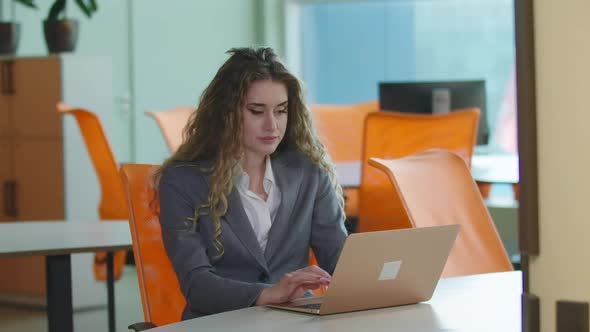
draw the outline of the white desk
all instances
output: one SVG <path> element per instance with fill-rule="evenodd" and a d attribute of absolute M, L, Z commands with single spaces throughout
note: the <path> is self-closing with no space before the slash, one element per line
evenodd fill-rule
<path fill-rule="evenodd" d="M 472 174 L 475 180 L 479 182 L 494 183 L 507 183 L 511 184 L 518 183 L 519 179 L 519 175 L 518 156 L 514 155 L 496 155 L 490 154 L 488 155 L 474 155 L 472 158 Z M 361 161 L 351 161 L 349 162 L 337 162 L 335 165 L 337 175 L 341 185 L 344 187 L 359 187 L 361 182 Z"/>
<path fill-rule="evenodd" d="M 519 159 L 517 155 L 501 154 L 491 154 L 487 155 L 474 155 L 472 159 L 472 173 L 475 180 L 479 182 L 496 183 L 515 184 L 519 182 Z"/>
<path fill-rule="evenodd" d="M 350 161 L 348 162 L 339 162 L 335 163 L 335 171 L 341 186 L 345 188 L 348 187 L 359 187 L 361 182 L 361 161 Z"/>
<path fill-rule="evenodd" d="M 47 302 L 48 324 L 50 332 L 73 332 L 72 282 L 71 277 L 71 263 L 70 254 L 88 252 L 107 251 L 108 279 L 107 285 L 108 295 L 109 330 L 114 332 L 114 296 L 112 258 L 112 251 L 132 249 L 129 226 L 127 221 L 92 222 L 58 221 L 49 222 L 22 222 L 0 223 L 0 257 L 31 256 L 45 256 L 47 268 L 46 282 L 47 286 Z"/>
<path fill-rule="evenodd" d="M 299 331 L 333 331 L 337 332 L 358 331 L 376 331 L 433 332 L 438 331 L 521 332 L 521 313 L 520 298 L 522 291 L 522 277 L 520 272 L 506 272 L 440 280 L 432 299 L 428 302 L 412 305 L 324 316 L 317 316 L 262 307 L 253 307 L 190 320 L 148 330 L 155 332 L 206 331 L 230 331 L 253 332 L 278 331 L 282 332 Z"/>

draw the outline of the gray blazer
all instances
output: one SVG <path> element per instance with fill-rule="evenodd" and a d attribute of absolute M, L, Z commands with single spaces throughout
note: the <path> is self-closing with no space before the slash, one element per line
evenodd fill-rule
<path fill-rule="evenodd" d="M 224 247 L 223 258 L 213 261 L 209 258 L 215 257 L 212 222 L 210 216 L 201 216 L 196 224 L 185 219 L 193 216 L 194 208 L 206 202 L 209 189 L 209 175 L 200 170 L 204 167 L 210 166 L 212 162 L 195 162 L 174 164 L 164 170 L 159 187 L 160 211 L 160 220 L 165 248 L 174 268 L 187 304 L 182 316 L 182 320 L 210 314 L 247 307 L 254 304 L 263 288 L 277 282 L 284 274 L 308 266 L 310 246 L 314 250 L 320 267 L 332 274 L 345 239 L 344 217 L 339 206 L 337 198 L 326 174 L 301 153 L 296 151 L 279 152 L 270 159 L 276 180 L 282 194 L 281 203 L 269 232 L 266 250 L 262 251 L 241 203 L 240 195 L 234 187 L 228 198 L 228 211 L 222 219 L 221 241 Z"/>

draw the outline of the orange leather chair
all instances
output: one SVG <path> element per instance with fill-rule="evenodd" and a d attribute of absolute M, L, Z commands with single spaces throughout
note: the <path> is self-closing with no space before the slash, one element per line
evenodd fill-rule
<path fill-rule="evenodd" d="M 100 219 L 104 221 L 113 220 L 128 220 L 128 214 L 124 191 L 121 181 L 118 175 L 117 165 L 99 119 L 95 114 L 87 110 L 74 108 L 59 102 L 57 106 L 58 112 L 62 114 L 69 114 L 75 117 L 78 124 L 88 152 L 98 177 L 101 189 L 101 198 L 98 209 Z M 95 254 L 94 269 L 94 275 L 97 280 L 106 280 L 107 276 L 106 257 L 106 252 L 99 252 Z M 114 278 L 119 279 L 122 273 L 126 258 L 126 251 L 119 251 L 114 253 L 113 259 L 114 267 Z"/>
<path fill-rule="evenodd" d="M 450 277 L 512 270 L 512 266 L 493 222 L 464 159 L 449 151 L 440 149 L 432 149 L 404 158 L 389 160 L 371 158 L 367 163 L 387 176 L 394 191 L 387 199 L 402 207 L 410 222 L 412 227 L 424 227 L 440 225 L 461 224 L 460 231 L 443 272 L 442 277 Z"/>
<path fill-rule="evenodd" d="M 191 116 L 194 112 L 194 109 L 190 107 L 177 107 L 170 110 L 158 112 L 146 111 L 145 114 L 155 119 L 163 135 L 167 145 L 171 152 L 175 152 L 182 143 L 183 141 L 183 131 Z"/>
<path fill-rule="evenodd" d="M 180 291 L 180 287 L 175 272 L 165 251 L 161 235 L 161 229 L 159 221 L 159 202 L 153 199 L 155 195 L 152 184 L 152 176 L 159 166 L 155 165 L 134 164 L 121 165 L 120 174 L 127 196 L 130 211 L 129 218 L 134 255 L 137 272 L 145 322 L 135 324 L 129 327 L 138 330 L 150 327 L 169 324 L 179 321 L 183 310 L 186 304 L 186 300 Z M 313 256 L 310 250 L 310 264 L 317 264 Z M 318 289 L 315 293 L 320 295 L 324 293 L 324 289 Z"/>
<path fill-rule="evenodd" d="M 359 193 L 359 217 L 358 228 L 360 232 L 405 228 L 411 227 L 411 223 L 402 206 L 391 203 L 390 198 L 394 193 L 388 179 L 383 173 L 371 167 L 366 163 L 370 157 L 390 159 L 400 158 L 432 148 L 440 148 L 456 152 L 469 166 L 476 142 L 479 116 L 481 112 L 476 108 L 459 110 L 444 114 L 429 115 L 392 112 L 377 112 L 369 114 L 365 121 L 364 141 L 363 148 L 361 185 Z"/>
<path fill-rule="evenodd" d="M 334 162 L 356 162 L 360 160 L 362 155 L 362 145 L 363 129 L 365 118 L 368 114 L 379 110 L 379 105 L 377 101 L 370 101 L 368 102 L 350 105 L 323 105 L 321 104 L 311 105 L 311 110 L 320 139 L 328 151 Z M 358 216 L 358 188 L 344 188 L 344 194 L 346 198 L 345 212 L 348 217 L 354 217 Z"/>
<path fill-rule="evenodd" d="M 489 198 L 490 193 L 491 191 L 492 183 L 484 182 L 477 182 L 478 189 L 480 192 L 483 198 L 485 199 Z"/>
<path fill-rule="evenodd" d="M 476 181 L 476 183 L 481 194 L 484 199 L 490 198 L 489 197 L 493 183 Z M 519 184 L 517 183 L 513 183 L 512 186 L 513 193 L 513 197 L 517 202 L 519 199 Z"/>
<path fill-rule="evenodd" d="M 145 321 L 150 323 L 139 323 L 129 327 L 138 330 L 141 326 L 150 327 L 169 324 L 180 321 L 182 312 L 186 304 L 185 299 L 180 290 L 180 286 L 173 268 L 164 248 L 159 220 L 159 203 L 154 199 L 155 195 L 152 183 L 152 176 L 159 166 L 153 165 L 129 164 L 121 166 L 120 174 L 127 195 L 130 212 L 130 226 L 136 266 Z"/>

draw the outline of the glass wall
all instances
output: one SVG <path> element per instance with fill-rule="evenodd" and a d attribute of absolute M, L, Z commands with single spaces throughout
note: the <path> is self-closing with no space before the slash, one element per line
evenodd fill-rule
<path fill-rule="evenodd" d="M 343 104 L 378 99 L 377 85 L 379 81 L 429 81 L 482 79 L 486 80 L 487 104 L 487 117 L 492 135 L 490 144 L 502 150 L 514 151 L 516 144 L 515 135 L 514 86 L 510 84 L 514 71 L 514 35 L 513 2 L 509 0 L 447 0 L 383 1 L 301 2 L 302 75 L 307 85 L 309 102 Z"/>

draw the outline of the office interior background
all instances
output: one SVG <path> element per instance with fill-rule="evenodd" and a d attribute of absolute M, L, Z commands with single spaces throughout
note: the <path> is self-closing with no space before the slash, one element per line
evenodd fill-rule
<path fill-rule="evenodd" d="M 200 94 L 226 56 L 224 52 L 233 46 L 272 46 L 305 83 L 309 103 L 347 104 L 377 99 L 379 81 L 436 81 L 486 79 L 487 116 L 491 131 L 490 148 L 496 151 L 516 152 L 515 125 L 509 123 L 515 117 L 514 78 L 514 29 L 513 2 L 508 0 L 360 0 L 356 1 L 272 0 L 167 1 L 149 0 L 136 1 L 98 0 L 99 9 L 91 19 L 86 18 L 72 1 L 68 7 L 68 16 L 80 20 L 80 28 L 76 55 L 104 56 L 111 60 L 113 75 L 113 107 L 104 120 L 117 160 L 121 162 L 161 162 L 169 153 L 153 120 L 143 115 L 146 110 L 164 110 L 180 105 L 196 106 Z M 18 56 L 45 56 L 47 52 L 42 32 L 42 22 L 51 3 L 40 1 L 38 11 L 15 5 L 14 19 L 22 24 Z M 5 16 L 10 16 L 10 2 L 4 2 Z"/>
<path fill-rule="evenodd" d="M 74 56 L 100 56 L 109 60 L 112 68 L 112 107 L 108 110 L 98 110 L 118 163 L 160 163 L 170 154 L 156 124 L 144 111 L 161 111 L 182 105 L 196 106 L 201 93 L 219 66 L 226 58 L 225 51 L 232 47 L 247 46 L 269 46 L 274 48 L 305 84 L 309 103 L 348 104 L 378 99 L 377 83 L 383 81 L 435 81 L 484 79 L 486 83 L 487 110 L 486 114 L 491 134 L 488 146 L 477 148 L 480 153 L 494 152 L 516 153 L 516 123 L 514 17 L 513 0 L 218 0 L 212 1 L 178 0 L 98 0 L 99 9 L 92 18 L 86 18 L 70 0 L 67 14 L 80 21 L 80 32 Z M 11 1 L 4 1 L 4 14 L 21 23 L 21 35 L 17 56 L 46 56 L 47 51 L 42 31 L 42 22 L 50 5 L 50 1 L 39 1 L 37 11 L 16 5 L 13 11 Z M 517 254 L 517 203 L 513 200 L 511 187 L 496 185 L 493 192 L 498 204 L 491 204 L 490 209 L 509 254 Z M 98 202 L 87 202 L 91 207 Z"/>

